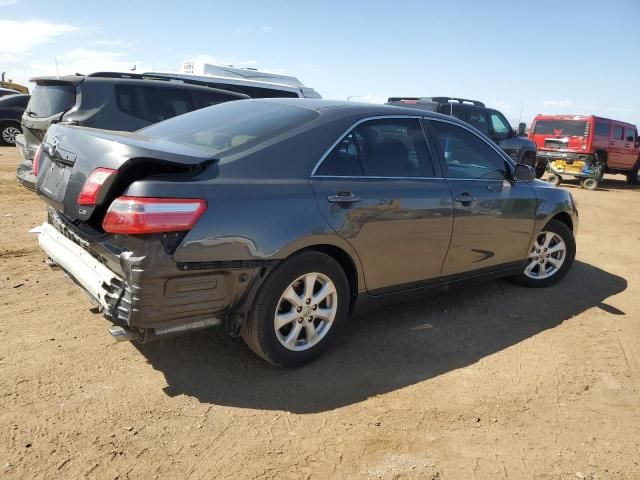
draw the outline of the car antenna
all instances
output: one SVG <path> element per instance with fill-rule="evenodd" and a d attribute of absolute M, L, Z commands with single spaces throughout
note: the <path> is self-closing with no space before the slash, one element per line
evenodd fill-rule
<path fill-rule="evenodd" d="M 523 110 L 525 103 L 525 102 L 523 99 L 521 106 L 521 108 L 518 121 L 518 125 L 522 122 L 522 118 Z"/>
<path fill-rule="evenodd" d="M 56 67 L 56 75 L 59 79 L 59 72 L 57 58 L 58 57 L 54 56 L 54 60 Z"/>

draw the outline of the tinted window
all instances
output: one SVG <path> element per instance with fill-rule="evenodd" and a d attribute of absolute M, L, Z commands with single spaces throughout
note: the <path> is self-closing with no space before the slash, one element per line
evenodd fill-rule
<path fill-rule="evenodd" d="M 609 135 L 610 126 L 609 123 L 603 122 L 596 122 L 596 126 L 595 133 L 596 136 L 603 136 L 608 137 Z"/>
<path fill-rule="evenodd" d="M 468 123 L 475 127 L 477 129 L 486 134 L 488 133 L 488 124 L 486 116 L 484 111 L 479 109 L 472 109 L 469 114 L 469 118 Z"/>
<path fill-rule="evenodd" d="M 505 179 L 507 170 L 505 160 L 479 136 L 459 126 L 443 122 L 432 121 L 431 125 L 438 145 L 446 162 L 449 178 L 476 179 Z"/>
<path fill-rule="evenodd" d="M 363 176 L 364 172 L 360 162 L 356 145 L 354 132 L 352 132 L 342 139 L 338 144 L 323 161 L 316 172 L 316 175 L 347 176 Z"/>
<path fill-rule="evenodd" d="M 631 138 L 633 139 L 629 141 L 635 141 L 637 136 L 637 132 L 636 132 L 635 128 L 631 128 L 627 127 L 626 129 L 625 136 L 625 140 Z"/>
<path fill-rule="evenodd" d="M 209 87 L 246 94 L 252 98 L 297 98 L 298 94 L 294 92 L 280 90 L 260 87 L 219 83 L 206 83 Z"/>
<path fill-rule="evenodd" d="M 248 101 L 228 102 L 205 109 L 198 110 L 140 130 L 146 135 L 161 137 L 177 142 L 200 147 L 218 157 L 228 156 L 250 148 L 317 118 L 318 113 L 310 109 L 268 102 Z"/>
<path fill-rule="evenodd" d="M 196 108 L 203 108 L 207 107 L 228 101 L 235 100 L 239 99 L 235 96 L 231 95 L 227 95 L 217 92 L 213 92 L 194 91 L 193 94 L 195 98 L 196 102 Z"/>
<path fill-rule="evenodd" d="M 621 140 L 623 139 L 623 127 L 621 126 L 614 126 L 613 130 L 612 139 L 616 139 Z"/>
<path fill-rule="evenodd" d="M 142 87 L 141 90 L 145 107 L 145 114 L 144 119 L 153 123 L 159 122 L 188 112 L 194 109 L 190 90 L 167 88 L 156 88 Z"/>
<path fill-rule="evenodd" d="M 347 176 L 352 175 L 361 175 L 375 177 L 430 177 L 434 175 L 428 148 L 419 121 L 415 119 L 381 119 L 364 122 L 357 127 L 339 143 L 325 159 L 316 172 L 317 175 Z"/>
<path fill-rule="evenodd" d="M 491 131 L 494 135 L 505 137 L 510 135 L 511 129 L 510 125 L 507 121 L 502 115 L 497 112 L 490 112 Z"/>
<path fill-rule="evenodd" d="M 587 123 L 586 121 L 562 120 L 538 120 L 535 125 L 534 134 L 574 136 L 584 136 Z"/>
<path fill-rule="evenodd" d="M 76 91 L 74 85 L 64 84 L 57 84 L 55 85 L 37 85 L 32 93 L 27 110 L 32 116 L 41 118 L 64 112 L 68 110 L 75 105 L 76 99 Z"/>

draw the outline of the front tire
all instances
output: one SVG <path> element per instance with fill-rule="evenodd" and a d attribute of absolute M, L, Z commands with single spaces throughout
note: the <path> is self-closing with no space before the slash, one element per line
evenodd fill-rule
<path fill-rule="evenodd" d="M 582 188 L 592 191 L 597 189 L 599 185 L 599 183 L 597 179 L 593 178 L 588 178 L 581 181 L 580 184 Z"/>
<path fill-rule="evenodd" d="M 284 367 L 298 367 L 310 362 L 324 352 L 339 334 L 347 318 L 349 307 L 349 285 L 342 267 L 330 256 L 314 251 L 307 251 L 295 255 L 286 260 L 269 275 L 260 288 L 256 296 L 253 307 L 242 330 L 242 335 L 247 345 L 253 352 L 273 365 Z"/>
<path fill-rule="evenodd" d="M 567 274 L 575 259 L 576 249 L 575 239 L 572 231 L 563 223 L 552 218 L 537 236 L 530 250 L 525 269 L 522 273 L 512 278 L 513 281 L 524 286 L 534 288 L 548 287 L 558 282 Z"/>

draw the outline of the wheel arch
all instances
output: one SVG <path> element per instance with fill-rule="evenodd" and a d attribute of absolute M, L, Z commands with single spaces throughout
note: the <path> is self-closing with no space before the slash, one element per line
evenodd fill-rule
<path fill-rule="evenodd" d="M 312 250 L 317 251 L 333 258 L 342 268 L 348 280 L 350 292 L 350 299 L 349 312 L 352 312 L 358 294 L 359 284 L 360 286 L 358 268 L 352 256 L 343 249 L 337 246 L 329 244 L 319 244 L 309 246 L 299 251 Z"/>
<path fill-rule="evenodd" d="M 562 223 L 566 226 L 567 226 L 573 233 L 574 229 L 573 221 L 570 215 L 566 212 L 560 212 L 555 215 L 548 220 L 556 220 Z"/>

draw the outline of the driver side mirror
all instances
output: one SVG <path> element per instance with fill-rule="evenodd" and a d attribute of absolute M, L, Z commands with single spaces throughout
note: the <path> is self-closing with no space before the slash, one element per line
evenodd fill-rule
<path fill-rule="evenodd" d="M 533 181 L 536 177 L 536 173 L 534 168 L 528 165 L 521 164 L 517 164 L 514 171 L 513 176 L 513 180 L 520 182 L 529 182 Z"/>
<path fill-rule="evenodd" d="M 518 133 L 517 131 L 518 136 L 522 137 L 526 136 L 526 123 L 522 122 L 520 122 L 518 126 Z"/>

